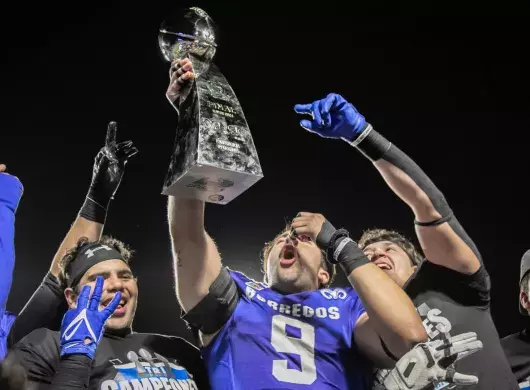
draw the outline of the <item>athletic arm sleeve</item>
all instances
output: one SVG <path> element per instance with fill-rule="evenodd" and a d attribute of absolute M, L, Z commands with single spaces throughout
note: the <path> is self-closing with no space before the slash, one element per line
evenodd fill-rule
<path fill-rule="evenodd" d="M 6 202 L 0 197 L 0 320 L 4 315 L 7 301 L 12 282 L 13 273 L 15 261 L 14 238 L 15 220 L 15 211 L 10 208 Z"/>
<path fill-rule="evenodd" d="M 88 356 L 82 355 L 68 355 L 61 358 L 58 371 L 55 375 L 51 383 L 51 388 L 56 390 L 79 389 L 77 388 L 84 389 L 88 388 L 92 361 Z"/>
<path fill-rule="evenodd" d="M 441 214 L 441 219 L 437 221 L 432 221 L 432 224 L 439 224 L 447 221 L 453 230 L 470 248 L 482 263 L 480 254 L 476 246 L 456 218 L 442 193 L 434 184 L 430 179 L 412 159 L 372 128 L 364 140 L 356 147 L 368 158 L 374 162 L 382 159 L 387 161 L 400 169 L 410 177 L 427 195 L 435 208 Z"/>
<path fill-rule="evenodd" d="M 8 340 L 8 345 L 10 348 L 23 338 L 36 329 L 43 328 L 47 328 L 51 330 L 59 330 L 63 315 L 67 309 L 67 305 L 63 293 L 63 289 L 57 279 L 49 272 L 42 282 L 19 314 L 11 328 Z"/>
<path fill-rule="evenodd" d="M 228 321 L 234 312 L 240 297 L 237 286 L 235 282 L 227 269 L 223 267 L 219 275 L 209 288 L 209 293 L 194 307 L 189 312 L 185 313 L 182 317 L 192 329 L 199 330 L 204 334 L 208 335 L 213 334 L 222 328 Z"/>

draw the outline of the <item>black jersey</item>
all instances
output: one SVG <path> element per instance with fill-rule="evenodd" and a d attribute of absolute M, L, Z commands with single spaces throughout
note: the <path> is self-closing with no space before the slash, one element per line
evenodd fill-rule
<path fill-rule="evenodd" d="M 209 388 L 206 371 L 198 349 L 182 338 L 155 334 L 131 333 L 124 336 L 118 336 L 106 333 L 99 343 L 90 371 L 89 389 L 174 389 L 181 390 Z M 17 344 L 10 353 L 26 369 L 29 381 L 40 389 L 48 389 L 59 367 L 60 357 L 59 333 L 42 328 L 31 333 Z"/>
<path fill-rule="evenodd" d="M 454 364 L 456 371 L 465 374 L 476 375 L 479 379 L 479 384 L 472 386 L 451 387 L 449 383 L 440 383 L 436 388 L 437 390 L 458 388 L 464 390 L 498 390 L 519 389 L 502 349 L 497 331 L 490 314 L 490 279 L 483 265 L 478 271 L 471 275 L 466 275 L 424 260 L 419 266 L 404 287 L 405 290 L 414 303 L 421 318 L 430 340 L 446 338 L 467 332 L 476 332 L 483 345 L 482 350 L 459 361 Z"/>
<path fill-rule="evenodd" d="M 514 374 L 522 389 L 526 389 L 530 388 L 530 333 L 528 329 L 522 331 L 508 336 L 501 340 L 501 344 L 504 350 L 509 363 Z"/>

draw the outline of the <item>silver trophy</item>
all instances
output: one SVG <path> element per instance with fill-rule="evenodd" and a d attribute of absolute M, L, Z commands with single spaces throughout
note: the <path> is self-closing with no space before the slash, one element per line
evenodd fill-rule
<path fill-rule="evenodd" d="M 241 106 L 233 90 L 216 65 L 211 62 L 216 52 L 216 29 L 213 21 L 206 12 L 199 8 L 188 8 L 180 20 L 163 22 L 159 32 L 159 46 L 166 60 L 190 58 L 196 77 L 176 104 L 179 114 L 176 139 L 169 169 L 164 183 L 163 194 L 196 198 L 208 202 L 220 204 L 227 204 L 263 177 L 262 171 L 255 146 Z"/>

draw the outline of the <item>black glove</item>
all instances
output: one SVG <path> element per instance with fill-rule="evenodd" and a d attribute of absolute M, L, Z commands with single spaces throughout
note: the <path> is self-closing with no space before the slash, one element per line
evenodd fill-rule
<path fill-rule="evenodd" d="M 135 155 L 138 151 L 131 141 L 127 141 L 116 143 L 116 138 L 117 126 L 116 122 L 110 122 L 107 130 L 105 146 L 100 150 L 95 159 L 93 170 L 92 180 L 83 206 L 80 211 L 79 215 L 89 220 L 100 223 L 104 223 L 109 204 L 117 191 L 124 174 L 126 164 L 129 158 Z"/>

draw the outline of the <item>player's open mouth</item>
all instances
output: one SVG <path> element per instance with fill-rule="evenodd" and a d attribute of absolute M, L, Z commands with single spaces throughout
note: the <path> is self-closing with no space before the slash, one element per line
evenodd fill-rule
<path fill-rule="evenodd" d="M 374 264 L 383 270 L 392 270 L 393 268 L 390 261 L 385 260 L 381 258 L 380 258 L 375 261 L 374 260 Z"/>
<path fill-rule="evenodd" d="M 112 318 L 120 317 L 124 316 L 126 312 L 126 308 L 125 308 L 128 302 L 128 299 L 124 299 L 123 296 L 119 304 L 111 316 Z M 113 297 L 111 297 L 102 302 L 102 306 L 105 307 L 110 303 Z"/>
<path fill-rule="evenodd" d="M 291 244 L 287 244 L 283 246 L 283 247 L 280 254 L 280 264 L 285 267 L 289 267 L 290 266 L 297 260 L 297 251 L 295 246 Z"/>

